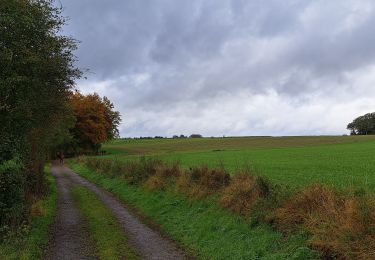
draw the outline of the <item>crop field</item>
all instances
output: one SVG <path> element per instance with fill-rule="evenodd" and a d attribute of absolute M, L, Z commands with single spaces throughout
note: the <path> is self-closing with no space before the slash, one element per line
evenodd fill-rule
<path fill-rule="evenodd" d="M 281 183 L 293 186 L 301 186 L 311 183 L 318 182 L 345 188 L 362 188 L 368 190 L 375 188 L 375 136 L 319 136 L 315 137 L 246 137 L 224 138 L 148 139 L 128 139 L 116 140 L 104 145 L 103 149 L 109 153 L 105 157 L 121 160 L 132 160 L 142 156 L 152 156 L 171 163 L 178 161 L 185 167 L 191 167 L 201 165 L 206 165 L 212 167 L 224 167 L 232 173 L 244 168 L 250 169 L 255 175 L 264 175 L 275 183 Z"/>

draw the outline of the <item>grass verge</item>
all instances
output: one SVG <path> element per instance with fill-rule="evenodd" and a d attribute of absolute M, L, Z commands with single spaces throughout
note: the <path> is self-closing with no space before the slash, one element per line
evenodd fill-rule
<path fill-rule="evenodd" d="M 274 184 L 262 176 L 254 176 L 251 171 L 240 171 L 231 177 L 224 168 L 210 168 L 205 166 L 183 169 L 178 163 L 169 165 L 162 161 L 149 158 L 142 158 L 138 161 L 122 162 L 112 160 L 96 158 L 79 158 L 77 161 L 82 163 L 94 171 L 106 177 L 116 178 L 134 186 L 143 187 L 150 191 L 164 191 L 175 194 L 185 195 L 191 200 L 199 200 L 217 202 L 223 208 L 230 210 L 237 215 L 241 215 L 255 226 L 261 224 L 271 225 L 274 229 L 280 231 L 288 238 L 303 231 L 309 234 L 309 238 L 306 242 L 309 247 L 320 251 L 324 259 L 375 259 L 375 194 L 368 192 L 364 189 L 339 189 L 318 183 L 297 189 L 292 189 L 286 186 Z"/>
<path fill-rule="evenodd" d="M 140 186 L 130 185 L 119 177 L 108 176 L 91 171 L 85 166 L 72 162 L 71 166 L 80 175 L 112 192 L 125 202 L 138 209 L 147 216 L 154 220 L 169 236 L 194 252 L 201 258 L 206 259 L 318 259 L 320 254 L 306 247 L 307 235 L 301 234 L 291 235 L 287 238 L 280 233 L 273 230 L 270 226 L 261 224 L 252 227 L 244 218 L 219 207 L 216 202 L 209 198 L 198 200 L 192 200 L 183 195 L 170 191 L 157 191 L 151 192 Z"/>
<path fill-rule="evenodd" d="M 116 219 L 110 211 L 97 197 L 93 192 L 83 187 L 77 187 L 73 189 L 73 195 L 78 204 L 78 205 L 89 225 L 90 232 L 95 242 L 98 255 L 102 260 L 108 259 L 139 259 L 139 257 L 134 249 L 128 245 L 126 236 L 119 225 Z"/>
<path fill-rule="evenodd" d="M 50 164 L 45 169 L 47 179 L 49 183 L 50 193 L 43 199 L 33 204 L 31 212 L 32 216 L 31 226 L 26 226 L 21 230 L 19 234 L 14 235 L 2 244 L 0 244 L 0 259 L 8 260 L 13 259 L 41 259 L 43 255 L 44 249 L 48 243 L 48 231 L 49 227 L 52 223 L 56 213 L 57 205 L 57 189 L 55 180 L 51 174 Z"/>

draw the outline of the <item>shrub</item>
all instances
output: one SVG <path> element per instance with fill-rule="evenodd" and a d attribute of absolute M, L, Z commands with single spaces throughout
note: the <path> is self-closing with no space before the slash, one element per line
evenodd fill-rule
<path fill-rule="evenodd" d="M 185 171 L 181 171 L 176 181 L 176 187 L 177 191 L 183 193 L 188 196 L 195 199 L 199 199 L 215 193 L 229 184 L 230 179 L 230 175 L 223 169 L 210 169 L 206 166 L 199 167 L 195 167 Z"/>
<path fill-rule="evenodd" d="M 162 190 L 166 187 L 166 181 L 162 174 L 157 174 L 148 178 L 144 185 L 147 189 L 151 191 Z"/>
<path fill-rule="evenodd" d="M 22 165 L 18 160 L 14 159 L 15 160 L 5 161 L 0 164 L 0 239 L 4 235 L 1 231 L 7 230 L 6 226 L 7 227 L 15 227 L 20 225 L 26 217 L 27 209 L 25 198 L 25 177 Z"/>
<path fill-rule="evenodd" d="M 123 177 L 129 184 L 133 184 L 136 185 L 144 183 L 149 177 L 154 175 L 158 172 L 159 172 L 163 165 L 162 161 L 156 159 L 143 157 L 138 161 L 131 161 L 127 162 L 126 168 L 124 174 L 123 172 Z"/>
<path fill-rule="evenodd" d="M 353 259 L 375 259 L 375 197 L 367 195 L 344 194 L 326 186 L 316 184 L 308 187 L 298 192 L 283 204 L 280 208 L 276 210 L 273 220 L 274 225 L 280 230 L 288 233 L 302 229 L 311 234 L 310 245 L 323 253 L 323 257 L 330 259 L 332 258 Z"/>
<path fill-rule="evenodd" d="M 210 169 L 206 166 L 201 166 L 203 167 L 197 167 L 192 170 L 192 177 L 200 186 L 204 186 L 205 187 L 210 191 L 216 191 L 228 185 L 230 180 L 230 175 L 224 169 L 220 168 L 214 169 Z"/>
<path fill-rule="evenodd" d="M 172 177 L 176 178 L 181 175 L 182 171 L 182 170 L 179 163 L 177 161 L 170 166 L 165 168 L 163 173 L 165 177 L 172 178 Z"/>
<path fill-rule="evenodd" d="M 268 181 L 262 177 L 256 177 L 246 174 L 237 173 L 232 179 L 228 187 L 224 189 L 222 196 L 219 203 L 223 207 L 229 209 L 235 213 L 240 214 L 246 216 L 250 216 L 253 207 L 258 200 L 262 198 L 266 198 L 269 194 L 271 189 Z"/>

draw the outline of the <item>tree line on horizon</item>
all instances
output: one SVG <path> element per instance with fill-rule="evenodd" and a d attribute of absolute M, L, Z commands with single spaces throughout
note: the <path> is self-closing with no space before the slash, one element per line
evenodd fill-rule
<path fill-rule="evenodd" d="M 13 229 L 18 227 L 29 220 L 30 206 L 49 191 L 44 172 L 45 162 L 54 156 L 56 151 L 65 150 L 74 153 L 98 151 L 101 143 L 117 136 L 118 132 L 117 128 L 120 122 L 120 114 L 116 111 L 109 99 L 95 94 L 84 95 L 75 90 L 75 81 L 82 76 L 82 71 L 75 66 L 76 59 L 73 52 L 78 47 L 75 40 L 60 33 L 62 27 L 66 21 L 61 15 L 61 9 L 56 7 L 51 0 L 8 0 L 0 2 L 0 191 L 0 240 Z"/>
<path fill-rule="evenodd" d="M 182 134 L 180 135 L 174 135 L 171 137 L 156 136 L 152 137 L 153 136 L 147 136 L 133 137 L 124 138 L 127 139 L 161 139 L 166 138 L 164 139 L 171 138 L 175 139 L 182 138 L 202 138 L 204 137 L 200 134 L 192 134 L 188 136 Z"/>
<path fill-rule="evenodd" d="M 351 135 L 374 135 L 375 133 L 375 112 L 371 113 L 368 113 L 364 115 L 360 116 L 356 118 L 350 123 L 347 125 L 347 129 L 351 131 Z"/>

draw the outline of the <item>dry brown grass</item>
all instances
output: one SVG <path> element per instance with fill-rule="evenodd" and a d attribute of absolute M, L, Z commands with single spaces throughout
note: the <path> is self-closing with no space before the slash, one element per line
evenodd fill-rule
<path fill-rule="evenodd" d="M 220 201 L 220 205 L 225 208 L 229 209 L 235 213 L 240 214 L 248 217 L 251 213 L 253 205 L 261 198 L 265 198 L 269 194 L 270 190 L 269 183 L 260 177 L 255 177 L 250 175 L 244 174 L 236 174 L 232 179 L 229 186 L 225 189 L 224 189 L 222 197 Z"/>
<path fill-rule="evenodd" d="M 187 171 L 182 171 L 178 177 L 175 182 L 175 185 L 177 192 L 184 194 L 194 199 L 199 199 L 204 197 L 208 195 L 208 191 L 205 187 L 201 187 L 196 183 L 193 180 L 191 172 L 186 170 Z"/>
<path fill-rule="evenodd" d="M 284 203 L 284 205 L 276 210 L 273 221 L 274 225 L 280 230 L 288 233 L 296 231 L 300 229 L 304 230 L 311 234 L 310 245 L 323 253 L 323 257 L 327 259 L 337 258 L 342 259 L 375 259 L 375 198 L 369 195 L 359 196 L 355 196 L 351 194 L 342 194 L 331 188 L 317 184 L 300 191 Z"/>
<path fill-rule="evenodd" d="M 45 215 L 45 209 L 43 208 L 42 201 L 38 201 L 34 203 L 31 206 L 31 216 L 35 217 L 36 216 L 41 216 Z"/>
<path fill-rule="evenodd" d="M 166 180 L 164 176 L 160 174 L 156 174 L 149 177 L 144 184 L 144 187 L 149 190 L 152 191 L 163 190 L 166 188 L 167 184 Z"/>
<path fill-rule="evenodd" d="M 177 191 L 178 191 L 194 199 L 199 199 L 215 193 L 222 189 L 228 185 L 230 181 L 230 175 L 223 169 L 218 168 L 216 169 L 211 169 L 206 166 L 202 166 L 200 167 L 196 167 L 189 170 L 181 171 L 177 179 L 175 184 Z"/>
<path fill-rule="evenodd" d="M 152 169 L 152 173 L 149 177 L 145 182 L 144 185 L 148 190 L 153 191 L 160 190 L 164 190 L 170 183 L 174 181 L 181 175 L 182 171 L 180 166 L 176 163 L 170 166 L 163 163 L 157 162 Z"/>

